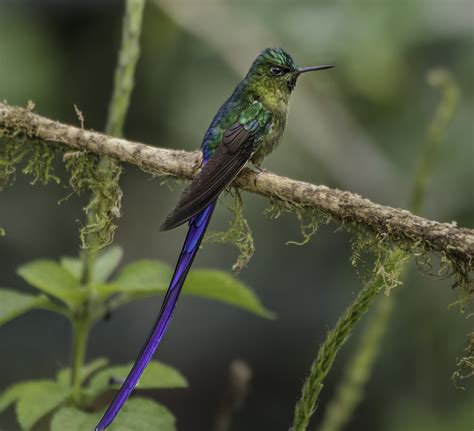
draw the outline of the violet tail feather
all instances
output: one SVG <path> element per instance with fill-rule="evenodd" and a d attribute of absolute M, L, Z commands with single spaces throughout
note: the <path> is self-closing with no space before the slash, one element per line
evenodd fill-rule
<path fill-rule="evenodd" d="M 146 342 L 127 377 L 113 400 L 96 427 L 94 431 L 103 431 L 111 424 L 130 395 L 138 382 L 146 367 L 152 358 L 160 342 L 171 319 L 176 304 L 188 272 L 191 266 L 208 225 L 217 201 L 213 201 L 199 213 L 190 220 L 188 232 L 172 278 L 158 317 Z"/>

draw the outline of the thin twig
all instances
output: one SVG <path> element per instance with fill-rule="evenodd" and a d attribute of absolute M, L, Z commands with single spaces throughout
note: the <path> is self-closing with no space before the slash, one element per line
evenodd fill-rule
<path fill-rule="evenodd" d="M 115 71 L 113 91 L 109 106 L 107 121 L 105 130 L 108 135 L 119 137 L 123 136 L 123 130 L 125 119 L 128 109 L 135 81 L 135 71 L 140 53 L 140 46 L 139 41 L 141 32 L 144 4 L 144 0 L 127 0 L 122 29 L 122 39 L 117 66 Z"/>
<path fill-rule="evenodd" d="M 229 371 L 229 383 L 226 392 L 222 398 L 220 407 L 217 413 L 215 422 L 214 431 L 229 431 L 231 424 L 233 415 L 236 410 L 241 407 L 245 399 L 252 376 L 252 371 L 248 365 L 243 361 L 238 358 L 231 363 Z"/>

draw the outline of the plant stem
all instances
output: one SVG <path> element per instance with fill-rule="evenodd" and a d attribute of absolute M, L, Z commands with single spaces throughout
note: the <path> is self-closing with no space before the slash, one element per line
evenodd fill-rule
<path fill-rule="evenodd" d="M 119 56 L 114 76 L 114 84 L 111 99 L 109 105 L 105 133 L 117 137 L 122 137 L 125 119 L 127 114 L 134 85 L 134 75 L 140 52 L 139 38 L 140 38 L 144 4 L 144 0 L 127 0 L 122 29 L 122 38 Z M 88 248 L 82 252 L 83 267 L 82 282 L 85 286 L 89 282 L 94 267 L 98 251 L 101 247 L 99 234 L 92 232 L 87 240 Z M 98 206 L 92 206 L 87 215 L 88 226 L 94 224 L 97 213 L 109 210 L 101 207 L 102 203 L 99 199 Z M 99 163 L 98 171 L 102 173 L 110 171 L 118 162 L 105 156 Z"/>
<path fill-rule="evenodd" d="M 89 330 L 90 330 L 90 322 L 87 316 L 74 317 L 72 324 L 73 328 L 73 338 L 74 342 L 73 347 L 73 353 L 71 371 L 71 385 L 73 393 L 73 399 L 76 404 L 79 404 L 81 393 L 81 386 L 82 380 L 81 375 L 81 371 L 84 365 L 86 353 Z"/>
<path fill-rule="evenodd" d="M 134 84 L 134 78 L 136 65 L 139 59 L 140 49 L 139 41 L 141 29 L 144 5 L 144 0 L 127 0 L 122 30 L 122 39 L 119 57 L 115 72 L 113 92 L 110 102 L 107 121 L 105 130 L 106 134 L 118 137 L 123 136 L 123 129 L 125 118 L 127 113 Z"/>
<path fill-rule="evenodd" d="M 365 385 L 369 379 L 380 350 L 382 339 L 388 327 L 395 305 L 394 295 L 381 298 L 371 318 L 367 323 L 356 350 L 345 369 L 343 379 L 336 391 L 336 395 L 328 404 L 319 431 L 339 431 L 348 422 L 364 395 Z M 427 81 L 441 91 L 441 99 L 427 132 L 427 137 L 416 167 L 411 198 L 411 209 L 415 214 L 420 213 L 425 199 L 427 186 L 432 175 L 437 150 L 451 121 L 457 106 L 459 92 L 456 84 L 448 72 L 440 69 L 436 69 L 429 72 Z M 406 271 L 406 265 L 403 266 L 400 276 L 402 277 Z"/>
<path fill-rule="evenodd" d="M 241 407 L 246 397 L 252 377 L 252 370 L 245 362 L 239 359 L 235 359 L 230 365 L 229 384 L 225 392 L 221 398 L 221 404 L 216 416 L 214 428 L 214 431 L 229 431 L 231 428 L 232 419 L 233 415 L 238 408 Z"/>
<path fill-rule="evenodd" d="M 144 0 L 127 0 L 122 29 L 122 41 L 115 73 L 113 91 L 109 105 L 108 116 L 105 130 L 106 134 L 118 137 L 122 136 L 125 118 L 127 113 L 134 84 L 134 74 L 140 51 L 139 43 L 144 5 Z M 86 306 L 79 317 L 74 317 L 73 322 L 74 343 L 71 372 L 71 384 L 73 391 L 73 398 L 76 404 L 80 401 L 81 389 L 81 371 L 83 367 L 86 354 L 88 335 L 93 319 L 92 310 Z M 81 276 L 81 284 L 86 287 L 90 283 L 99 249 L 103 246 L 99 232 L 93 231 L 87 235 L 87 248 L 82 253 L 83 270 Z M 89 226 L 94 225 L 98 214 L 112 212 L 111 208 L 107 208 L 107 203 L 111 201 L 110 197 L 97 194 L 91 198 L 91 202 L 86 221 Z M 113 181 L 117 183 L 114 191 L 117 195 L 117 199 L 111 199 L 120 201 L 121 194 L 118 184 L 119 174 L 115 177 L 112 173 L 117 161 L 104 157 L 100 162 L 98 168 L 98 175 L 103 174 L 108 181 Z"/>
<path fill-rule="evenodd" d="M 367 311 L 377 294 L 389 283 L 392 284 L 398 280 L 401 269 L 408 256 L 406 252 L 396 249 L 388 253 L 385 258 L 377 263 L 374 270 L 375 276 L 367 283 L 363 287 L 354 301 L 345 311 L 338 321 L 334 329 L 329 332 L 319 350 L 316 358 L 311 367 L 302 389 L 302 394 L 296 405 L 292 431 L 305 431 L 316 408 L 318 398 L 323 386 L 323 381 L 331 368 L 338 352 L 348 339 L 355 325 Z"/>
<path fill-rule="evenodd" d="M 354 410 L 363 398 L 363 390 L 367 381 L 369 380 L 372 369 L 378 355 L 381 345 L 381 341 L 386 332 L 387 327 L 391 316 L 394 305 L 393 295 L 389 296 L 382 296 L 376 305 L 374 313 L 368 321 L 359 343 L 357 350 L 349 361 L 344 371 L 343 380 L 337 389 L 334 397 L 327 406 L 325 412 L 323 420 L 318 431 L 333 431 L 340 430 L 350 419 Z"/>
<path fill-rule="evenodd" d="M 436 112 L 429 126 L 424 147 L 421 153 L 417 164 L 410 208 L 415 214 L 420 212 L 426 192 L 427 186 L 432 173 L 437 149 L 444 138 L 447 129 L 452 120 L 453 116 L 458 104 L 459 96 L 459 90 L 456 83 L 449 72 L 443 69 L 434 69 L 429 72 L 427 78 L 428 82 L 439 90 L 441 94 L 441 99 Z"/>

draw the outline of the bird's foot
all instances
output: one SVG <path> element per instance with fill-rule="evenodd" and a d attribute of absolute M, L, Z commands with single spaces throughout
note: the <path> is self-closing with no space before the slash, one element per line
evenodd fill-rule
<path fill-rule="evenodd" d="M 258 174 L 263 173 L 269 172 L 268 171 L 268 170 L 264 168 L 261 167 L 261 165 L 254 165 L 254 169 L 252 171 Z"/>
<path fill-rule="evenodd" d="M 199 151 L 193 165 L 192 169 L 194 174 L 195 174 L 201 169 L 203 161 L 203 157 L 201 152 Z"/>
<path fill-rule="evenodd" d="M 258 185 L 257 184 L 258 176 L 264 173 L 268 172 L 268 170 L 264 168 L 261 167 L 261 165 L 254 165 L 253 169 L 251 169 L 252 172 L 256 174 L 254 178 L 254 186 Z"/>

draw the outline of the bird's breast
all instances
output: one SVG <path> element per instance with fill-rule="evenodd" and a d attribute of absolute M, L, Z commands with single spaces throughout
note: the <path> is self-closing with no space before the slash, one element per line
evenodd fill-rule
<path fill-rule="evenodd" d="M 277 113 L 273 112 L 272 120 L 258 145 L 258 148 L 252 158 L 252 163 L 256 165 L 256 166 L 260 166 L 264 158 L 273 151 L 280 142 L 284 132 L 287 118 L 286 113 L 283 116 L 281 113 Z"/>

